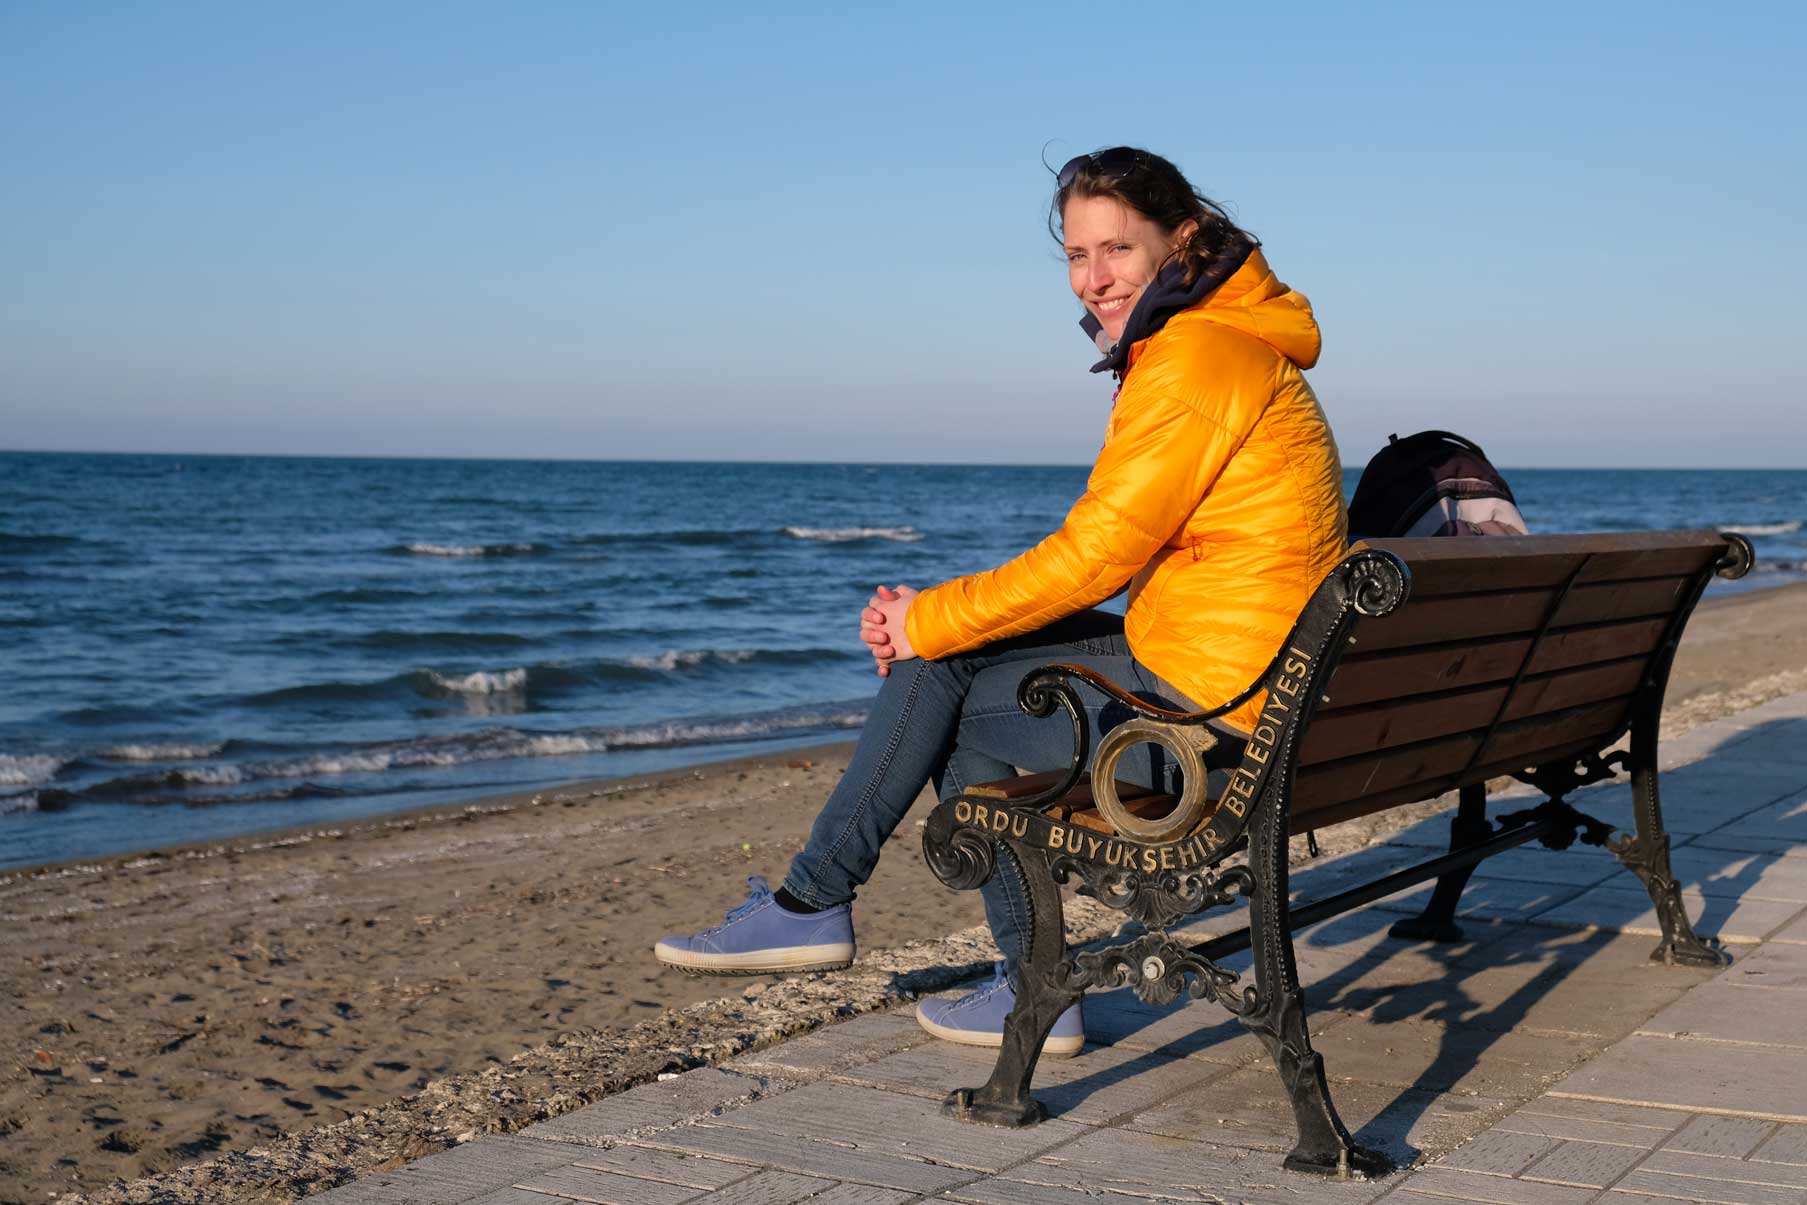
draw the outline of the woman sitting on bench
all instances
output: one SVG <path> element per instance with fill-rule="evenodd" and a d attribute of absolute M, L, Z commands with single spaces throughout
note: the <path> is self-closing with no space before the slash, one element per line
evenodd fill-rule
<path fill-rule="evenodd" d="M 1070 754 L 1068 728 L 1024 715 L 1015 694 L 1026 671 L 1051 661 L 1085 665 L 1159 705 L 1190 712 L 1230 697 L 1268 664 L 1304 602 L 1346 549 L 1340 463 L 1326 419 L 1303 374 L 1319 357 L 1320 337 L 1307 298 L 1278 281 L 1255 242 L 1165 159 L 1143 150 L 1116 147 L 1072 159 L 1059 171 L 1050 224 L 1065 248 L 1071 287 L 1087 311 L 1081 322 L 1104 356 L 1091 371 L 1111 371 L 1121 382 L 1086 489 L 1054 534 L 997 568 L 922 590 L 880 587 L 862 613 L 860 630 L 884 679 L 851 760 L 776 894 L 755 877 L 751 896 L 714 928 L 658 942 L 656 957 L 691 972 L 756 974 L 841 968 L 855 957 L 850 902 L 926 781 L 944 798 L 1026 767 L 1064 766 Z M 937 1036 L 977 1045 L 999 1045 L 1029 913 L 1023 887 L 1005 859 L 984 890 L 986 916 L 1005 959 L 991 985 L 958 1001 L 922 1001 L 918 1017 Z M 1073 1055 L 1084 1042 L 1077 1005 L 1056 1024 L 1045 1052 Z M 1124 762 L 1121 777 L 1152 787 L 1164 770 L 1156 749 Z M 1101 698 L 1087 709 L 1095 740 L 1128 715 Z M 1090 609 L 1128 586 L 1125 618 Z M 1226 718 L 1246 732 L 1258 711 L 1259 699 Z"/>

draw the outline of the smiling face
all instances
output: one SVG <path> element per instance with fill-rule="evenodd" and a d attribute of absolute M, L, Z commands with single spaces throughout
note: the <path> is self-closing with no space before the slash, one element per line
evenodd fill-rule
<path fill-rule="evenodd" d="M 1197 227 L 1190 220 L 1173 232 L 1164 231 L 1159 224 L 1113 197 L 1081 196 L 1069 199 L 1060 217 L 1071 288 L 1113 341 L 1119 339 L 1138 298 L 1176 248 L 1188 240 Z"/>

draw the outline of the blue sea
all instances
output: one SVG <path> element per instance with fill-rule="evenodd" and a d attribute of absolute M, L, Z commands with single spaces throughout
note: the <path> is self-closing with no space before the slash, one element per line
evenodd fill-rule
<path fill-rule="evenodd" d="M 857 612 L 877 582 L 922 585 L 996 564 L 1050 532 L 1083 487 L 1085 468 L 410 460 L 0 453 L 0 867 L 77 859 L 301 824 L 322 823 L 579 779 L 636 773 L 851 734 L 877 682 L 857 633 Z M 1746 588 L 1807 577 L 1807 471 L 1507 470 L 1529 522 L 1539 532 L 1718 526 L 1751 535 L 1760 561 Z"/>

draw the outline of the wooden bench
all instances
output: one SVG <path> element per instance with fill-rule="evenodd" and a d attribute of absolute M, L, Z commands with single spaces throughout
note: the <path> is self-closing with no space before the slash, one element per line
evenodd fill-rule
<path fill-rule="evenodd" d="M 1356 1145 L 1332 1105 L 1321 1058 L 1311 1046 L 1291 940 L 1292 931 L 1420 882 L 1437 879 L 1425 913 L 1392 926 L 1395 936 L 1448 942 L 1461 936 L 1453 918 L 1461 890 L 1479 860 L 1529 842 L 1604 844 L 1647 885 L 1663 934 L 1652 957 L 1665 963 L 1718 964 L 1724 955 L 1692 931 L 1670 863 L 1657 788 L 1658 723 L 1670 665 L 1686 621 L 1713 575 L 1742 577 L 1753 558 L 1742 536 L 1695 531 L 1511 538 L 1378 540 L 1356 545 L 1311 597 L 1272 664 L 1242 694 L 1207 712 L 1180 713 L 1152 707 L 1079 666 L 1047 666 L 1027 674 L 1018 693 L 1025 711 L 1044 718 L 1064 709 L 1076 735 L 1068 768 L 978 787 L 941 803 L 928 820 L 923 843 L 929 866 L 950 888 L 975 889 L 1003 867 L 1020 874 L 1033 912 L 1021 985 L 994 1072 L 985 1086 L 951 1092 L 943 1108 L 958 1119 L 1018 1127 L 1042 1119 L 1028 1084 L 1052 1023 L 1090 987 L 1132 986 L 1149 1003 L 1209 998 L 1229 1007 L 1271 1052 L 1295 1111 L 1299 1141 L 1284 1161 L 1288 1169 L 1343 1176 L 1385 1173 L 1385 1157 Z M 1456 791 L 1450 853 L 1308 905 L 1288 900 L 1288 836 Z M 1190 773 L 1181 799 L 1091 783 L 1081 683 L 1135 712 L 1136 738 L 1165 745 Z M 1228 781 L 1195 822 L 1161 828 L 1200 795 L 1198 751 L 1212 743 L 1206 724 L 1263 693 L 1261 717 Z M 1116 946 L 1069 955 L 1058 884 L 1071 883 L 1142 922 L 1144 933 Z M 1609 840 L 1610 827 L 1575 810 L 1565 796 L 1624 769 L 1632 776 L 1637 832 Z M 1189 947 L 1165 931 L 1187 915 L 1244 901 L 1249 905 L 1249 928 Z M 1547 797 L 1539 805 L 1488 820 L 1485 783 L 1504 774 L 1533 785 Z M 1253 986 L 1215 961 L 1253 947 Z"/>

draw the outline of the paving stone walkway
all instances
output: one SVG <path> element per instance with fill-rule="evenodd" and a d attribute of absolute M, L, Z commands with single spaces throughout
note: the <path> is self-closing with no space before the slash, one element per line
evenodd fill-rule
<path fill-rule="evenodd" d="M 1724 972 L 1659 967 L 1647 961 L 1658 929 L 1644 889 L 1600 849 L 1521 849 L 1482 863 L 1463 898 L 1466 942 L 1442 947 L 1389 939 L 1386 926 L 1421 903 L 1428 885 L 1306 930 L 1295 939 L 1314 1032 L 1341 1115 L 1363 1143 L 1383 1149 L 1407 1169 L 1375 1182 L 1330 1182 L 1281 1171 L 1293 1124 L 1277 1075 L 1256 1041 L 1212 1004 L 1150 1008 L 1125 990 L 1087 997 L 1088 1048 L 1073 1060 L 1042 1060 L 1035 1089 L 1053 1119 L 1020 1132 L 964 1125 L 940 1117 L 938 1102 L 947 1089 L 984 1081 L 992 1055 L 928 1039 L 907 1011 L 862 1017 L 727 1063 L 644 1086 L 510 1136 L 491 1136 L 314 1198 L 325 1205 L 414 1202 L 543 1205 L 562 1200 L 629 1205 L 895 1205 L 926 1200 L 988 1205 L 1085 1202 L 1262 1202 L 1424 1205 L 1434 1201 L 1627 1205 L 1662 1202 L 1807 1203 L 1807 693 L 1777 700 L 1692 732 L 1666 747 L 1662 792 L 1678 876 L 1699 932 L 1719 935 L 1735 958 Z M 1360 853 L 1311 865 L 1293 878 L 1299 898 L 1316 898 L 1447 845 L 1447 825 L 1439 818 Z M 1580 809 L 1623 828 L 1631 828 L 1630 788 L 1618 784 L 1574 796 Z M 1193 940 L 1243 923 L 1236 915 L 1207 919 L 1182 931 Z"/>

